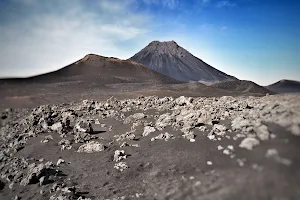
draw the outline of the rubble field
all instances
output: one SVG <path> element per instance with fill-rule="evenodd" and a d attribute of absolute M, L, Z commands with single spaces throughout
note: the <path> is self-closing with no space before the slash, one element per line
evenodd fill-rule
<path fill-rule="evenodd" d="M 300 199 L 300 94 L 290 94 L 286 95 L 267 95 L 263 97 L 234 97 L 230 96 L 216 97 L 173 97 L 141 96 L 135 99 L 118 100 L 112 97 L 104 101 L 85 100 L 79 103 L 71 103 L 55 105 L 44 105 L 34 108 L 2 110 L 0 114 L 0 199 L 46 199 L 52 200 L 81 199 L 122 200 L 129 199 L 164 200 L 199 199 L 203 200 L 234 199 L 270 199 L 275 200 Z"/>

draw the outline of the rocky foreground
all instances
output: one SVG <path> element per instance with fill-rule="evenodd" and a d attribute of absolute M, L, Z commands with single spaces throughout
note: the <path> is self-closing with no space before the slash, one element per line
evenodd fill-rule
<path fill-rule="evenodd" d="M 46 105 L 31 109 L 7 109 L 1 112 L 0 150 L 0 199 L 48 199 L 52 200 L 77 199 L 218 199 L 270 199 L 274 200 L 293 199 L 300 199 L 300 94 L 279 95 L 260 97 L 234 97 L 226 96 L 219 98 L 164 97 L 160 98 L 153 96 L 122 100 L 111 98 L 104 102 L 86 100 L 79 104 L 74 103 L 51 106 Z"/>

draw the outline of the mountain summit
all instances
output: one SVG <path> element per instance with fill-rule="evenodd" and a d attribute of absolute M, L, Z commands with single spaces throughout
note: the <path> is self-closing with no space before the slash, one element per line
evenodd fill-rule
<path fill-rule="evenodd" d="M 229 75 L 214 68 L 193 55 L 185 49 L 181 47 L 174 41 L 169 41 L 163 42 L 157 41 L 153 41 L 144 48 L 139 52 L 129 59 L 144 65 L 153 70 L 178 80 L 187 82 L 192 81 L 198 81 L 204 83 L 209 84 L 222 81 L 231 80 L 237 80 L 236 78 Z"/>

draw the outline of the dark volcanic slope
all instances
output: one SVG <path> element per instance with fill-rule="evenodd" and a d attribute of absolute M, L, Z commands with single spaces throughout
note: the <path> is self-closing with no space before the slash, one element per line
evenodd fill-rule
<path fill-rule="evenodd" d="M 291 93 L 300 92 L 300 83 L 299 81 L 287 80 L 282 80 L 273 84 L 266 86 L 266 88 L 272 91 L 279 93 Z"/>
<path fill-rule="evenodd" d="M 171 77 L 178 80 L 187 82 L 192 81 L 200 81 L 204 83 L 213 83 L 226 80 L 236 80 L 236 78 L 228 75 L 212 67 L 196 57 L 180 46 L 174 41 L 166 42 L 153 41 L 147 46 L 139 52 L 129 59 L 139 63 L 140 63 L 154 70 L 163 74 Z"/>
<path fill-rule="evenodd" d="M 82 59 L 59 70 L 50 73 L 28 78 L 22 78 L 4 79 L 0 80 L 0 107 L 30 107 L 45 104 L 54 104 L 81 100 L 89 98 L 101 99 L 113 96 L 124 97 L 132 97 L 134 91 L 145 90 L 151 86 L 160 85 L 181 83 L 181 82 L 149 69 L 142 65 L 129 60 L 122 60 L 115 58 L 109 58 L 91 54 L 86 56 Z"/>
<path fill-rule="evenodd" d="M 211 85 L 211 87 L 213 87 L 226 90 L 239 92 L 248 93 L 256 93 L 263 94 L 270 93 L 268 94 L 273 94 L 275 93 L 263 87 L 258 85 L 255 83 L 251 81 L 241 80 L 237 80 L 235 81 L 230 81 L 222 82 Z"/>
<path fill-rule="evenodd" d="M 100 55 L 89 54 L 82 59 L 59 70 L 45 74 L 28 78 L 21 79 L 6 79 L 0 80 L 0 83 L 15 83 L 17 84 L 21 82 L 32 83 L 51 83 L 76 81 L 85 82 L 95 82 L 101 85 L 105 84 L 122 83 L 140 83 L 149 81 L 159 83 L 177 83 L 180 82 L 149 69 L 143 65 L 127 60 L 122 60 L 115 58 L 111 58 L 99 56 Z"/>

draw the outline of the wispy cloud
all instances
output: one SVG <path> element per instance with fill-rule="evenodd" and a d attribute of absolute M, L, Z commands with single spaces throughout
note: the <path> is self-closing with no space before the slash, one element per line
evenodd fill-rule
<path fill-rule="evenodd" d="M 13 13 L 5 13 L 7 22 L 0 21 L 0 42 L 1 46 L 0 51 L 0 56 L 1 76 L 8 76 L 11 74 L 22 76 L 27 76 L 54 70 L 73 62 L 88 53 L 96 53 L 107 56 L 117 56 L 124 58 L 131 56 L 130 48 L 125 51 L 120 48 L 124 42 L 130 41 L 137 42 L 137 38 L 142 37 L 148 30 L 145 24 L 149 24 L 149 17 L 144 14 L 136 12 L 131 12 L 131 6 L 128 1 L 118 0 L 110 0 L 93 1 L 93 6 L 82 0 L 66 1 L 68 0 L 54 0 L 50 3 L 46 1 L 28 0 L 13 0 L 16 4 L 7 6 L 9 12 L 9 6 L 13 6 Z"/>
<path fill-rule="evenodd" d="M 216 6 L 220 8 L 223 7 L 234 7 L 238 5 L 234 3 L 231 3 L 233 2 L 226 0 L 221 1 L 217 2 Z"/>

